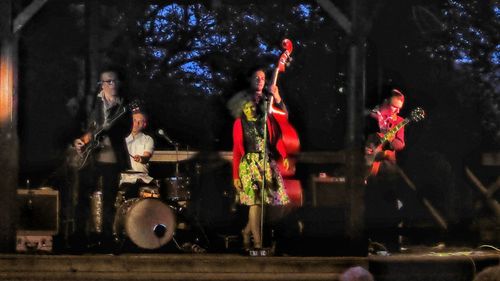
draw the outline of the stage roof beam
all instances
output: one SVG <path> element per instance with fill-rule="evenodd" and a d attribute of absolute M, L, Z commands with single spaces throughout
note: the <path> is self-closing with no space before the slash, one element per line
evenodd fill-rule
<path fill-rule="evenodd" d="M 316 0 L 317 3 L 329 14 L 331 18 L 335 20 L 338 24 L 347 34 L 351 35 L 352 31 L 352 25 L 349 19 L 342 13 L 340 9 L 335 6 L 330 0 Z"/>
<path fill-rule="evenodd" d="M 20 31 L 33 16 L 43 7 L 48 0 L 33 0 L 21 13 L 17 15 L 13 22 L 13 33 L 15 34 Z"/>

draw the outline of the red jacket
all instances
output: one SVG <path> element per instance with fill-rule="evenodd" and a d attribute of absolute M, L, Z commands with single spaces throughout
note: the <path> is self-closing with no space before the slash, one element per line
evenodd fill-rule
<path fill-rule="evenodd" d="M 243 137 L 243 131 L 241 121 L 241 117 L 235 120 L 233 127 L 233 179 L 239 179 L 239 166 L 241 159 L 245 154 L 244 144 Z M 287 155 L 284 144 L 281 138 L 275 139 L 277 138 L 276 133 L 277 125 L 273 125 L 269 118 L 267 121 L 268 135 L 271 144 L 275 144 L 278 152 L 283 159 L 287 157 Z"/>

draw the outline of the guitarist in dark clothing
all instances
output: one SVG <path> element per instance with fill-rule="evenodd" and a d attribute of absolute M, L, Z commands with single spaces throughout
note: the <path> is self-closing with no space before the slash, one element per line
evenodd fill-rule
<path fill-rule="evenodd" d="M 388 161 L 388 164 L 396 164 L 396 152 L 405 148 L 404 131 L 404 127 L 400 128 L 396 133 L 389 137 L 388 141 L 382 149 L 382 152 L 377 155 L 372 154 L 375 153 L 373 145 L 377 143 L 377 139 L 386 134 L 395 126 L 403 121 L 405 119 L 398 115 L 404 103 L 404 96 L 398 89 L 392 89 L 390 99 L 385 102 L 380 106 L 378 106 L 371 111 L 369 116 L 371 120 L 368 121 L 368 128 L 373 127 L 377 127 L 376 131 L 379 132 L 375 135 L 371 135 L 368 140 L 368 145 L 366 148 L 366 154 L 374 156 L 375 162 L 381 162 Z M 375 176 L 378 171 L 372 170 L 370 175 Z M 374 122 L 376 126 L 372 126 Z"/>
<path fill-rule="evenodd" d="M 396 152 L 402 150 L 405 146 L 404 131 L 404 127 L 391 134 L 391 129 L 405 120 L 398 115 L 404 103 L 404 95 L 398 89 L 392 89 L 390 98 L 382 104 L 371 111 L 366 126 L 370 133 L 365 149 L 365 153 L 369 170 L 367 179 L 366 198 L 366 225 L 369 237 L 374 242 L 381 242 L 391 251 L 396 251 L 399 249 L 398 244 L 398 234 L 397 229 L 401 219 L 399 214 L 399 210 L 402 206 L 402 202 L 398 199 L 398 182 L 399 178 L 397 173 L 396 158 Z M 383 137 L 387 137 L 387 141 L 381 146 L 377 146 Z"/>
<path fill-rule="evenodd" d="M 85 165 L 80 171 L 80 188 L 79 192 L 76 219 L 76 233 L 81 237 L 90 231 L 86 228 L 90 213 L 90 196 L 92 195 L 93 202 L 102 202 L 102 223 L 96 223 L 96 215 L 94 213 L 91 225 L 94 241 L 89 241 L 102 248 L 112 247 L 112 224 L 114 219 L 115 209 L 114 205 L 118 187 L 120 172 L 127 167 L 128 156 L 124 141 L 129 129 L 129 121 L 125 115 L 125 104 L 123 98 L 119 94 L 119 82 L 117 73 L 113 71 L 103 71 L 100 76 L 101 91 L 96 97 L 92 111 L 88 120 L 88 129 L 82 137 L 74 140 L 74 146 L 81 155 L 89 154 L 88 159 L 84 157 Z"/>

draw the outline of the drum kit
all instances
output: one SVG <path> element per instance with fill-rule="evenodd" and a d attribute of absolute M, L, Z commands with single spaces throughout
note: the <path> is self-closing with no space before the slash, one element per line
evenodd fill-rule
<path fill-rule="evenodd" d="M 191 198 L 190 185 L 190 178 L 179 175 L 177 162 L 176 167 L 176 175 L 162 179 L 149 181 L 149 184 L 140 179 L 148 178 L 147 174 L 131 171 L 127 171 L 121 174 L 121 179 L 119 191 L 115 205 L 116 209 L 116 213 L 113 226 L 113 230 L 115 237 L 122 245 L 127 240 L 132 242 L 136 246 L 142 249 L 152 250 L 161 248 L 173 239 L 176 246 L 182 250 L 180 245 L 175 239 L 176 230 L 180 228 L 180 224 L 186 224 L 177 221 L 177 217 L 183 217 L 182 211 L 187 205 Z M 136 177 L 136 182 L 132 183 L 130 179 Z M 129 192 L 131 188 L 134 192 Z"/>

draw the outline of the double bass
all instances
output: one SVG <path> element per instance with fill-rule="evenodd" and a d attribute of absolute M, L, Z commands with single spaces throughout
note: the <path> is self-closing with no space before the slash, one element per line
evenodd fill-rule
<path fill-rule="evenodd" d="M 300 151 L 300 142 L 296 129 L 288 122 L 288 112 L 275 107 L 274 104 L 274 99 L 272 95 L 270 98 L 269 114 L 276 120 L 281 131 L 281 138 L 288 156 L 289 165 L 288 169 L 284 169 L 282 161 L 278 161 L 278 167 L 284 180 L 286 190 L 293 205 L 300 206 L 302 205 L 302 191 L 300 183 L 298 180 L 292 179 L 296 171 L 294 154 L 295 155 Z M 293 50 L 293 43 L 288 39 L 284 39 L 281 44 L 284 51 L 282 53 L 279 58 L 270 83 L 273 87 L 276 85 L 279 73 L 285 72 L 286 66 L 288 66 L 291 60 L 291 54 Z"/>
<path fill-rule="evenodd" d="M 274 104 L 274 97 L 271 95 L 270 101 L 269 114 L 271 114 L 277 122 L 281 131 L 281 138 L 284 144 L 287 154 L 292 156 L 298 153 L 300 149 L 300 142 L 296 129 L 288 122 L 288 112 L 275 107 Z M 279 73 L 284 72 L 287 65 L 289 65 L 291 58 L 290 56 L 293 50 L 292 42 L 288 39 L 283 39 L 282 44 L 283 52 L 280 56 L 272 77 L 271 82 L 272 87 L 276 85 Z M 282 164 L 278 162 L 282 176 L 293 176 L 295 173 L 295 168 L 294 161 L 290 161 L 290 166 L 288 170 L 283 169 Z"/>

